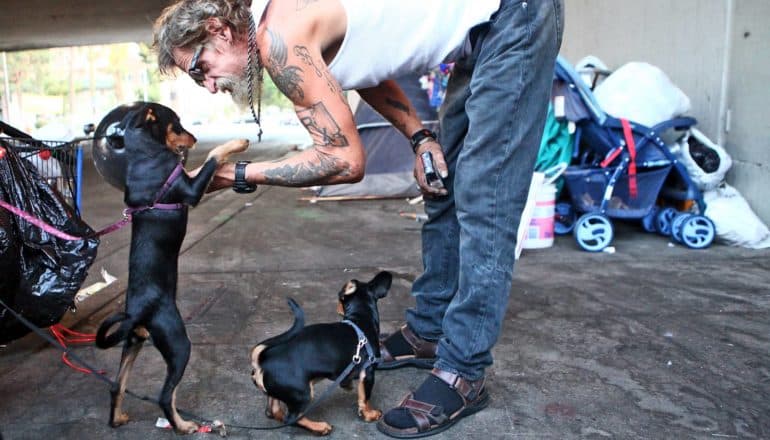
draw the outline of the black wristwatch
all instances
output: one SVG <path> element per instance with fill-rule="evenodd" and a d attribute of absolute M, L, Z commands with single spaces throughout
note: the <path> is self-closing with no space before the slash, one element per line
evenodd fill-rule
<path fill-rule="evenodd" d="M 253 184 L 247 182 L 245 178 L 245 166 L 252 162 L 248 161 L 238 161 L 235 165 L 235 174 L 233 186 L 233 190 L 237 193 L 252 193 L 257 189 L 257 185 Z"/>
<path fill-rule="evenodd" d="M 419 146 L 424 143 L 431 140 L 436 142 L 438 139 L 437 134 L 429 129 L 421 129 L 415 133 L 411 136 L 410 141 L 413 151 L 416 153 Z"/>

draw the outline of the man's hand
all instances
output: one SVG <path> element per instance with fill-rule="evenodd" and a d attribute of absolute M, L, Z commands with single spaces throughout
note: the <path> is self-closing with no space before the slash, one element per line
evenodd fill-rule
<path fill-rule="evenodd" d="M 233 154 L 244 152 L 249 146 L 249 141 L 246 139 L 239 139 L 235 140 L 232 140 L 224 144 L 222 144 L 212 149 L 207 156 L 206 161 L 214 157 L 218 163 L 224 162 Z"/>
<path fill-rule="evenodd" d="M 425 152 L 430 152 L 432 157 L 433 167 L 442 179 L 448 177 L 448 169 L 444 157 L 442 149 L 439 143 L 431 140 L 420 144 L 416 152 L 414 171 L 415 178 L 424 196 L 429 197 L 436 197 L 448 195 L 447 189 L 442 185 L 437 185 L 431 186 L 426 178 L 425 169 L 425 164 L 421 156 Z"/>

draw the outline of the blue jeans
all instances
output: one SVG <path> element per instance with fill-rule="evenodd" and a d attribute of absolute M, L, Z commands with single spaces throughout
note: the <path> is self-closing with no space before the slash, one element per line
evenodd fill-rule
<path fill-rule="evenodd" d="M 471 33 L 475 38 L 472 55 L 456 62 L 441 112 L 440 141 L 451 173 L 445 182 L 449 190 L 448 196 L 425 201 L 428 220 L 422 228 L 422 246 L 424 273 L 413 283 L 412 292 L 416 299 L 416 307 L 407 311 L 407 323 L 415 333 L 425 339 L 438 341 L 438 360 L 435 366 L 473 380 L 481 378 L 493 361 L 491 351 L 498 338 L 511 290 L 517 229 L 525 202 L 544 126 L 556 58 L 561 42 L 563 17 L 561 0 L 502 0 L 501 8 L 490 20 Z"/>

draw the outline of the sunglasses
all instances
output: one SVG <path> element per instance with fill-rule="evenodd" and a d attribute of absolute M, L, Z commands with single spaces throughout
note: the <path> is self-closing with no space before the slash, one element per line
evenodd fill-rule
<path fill-rule="evenodd" d="M 197 48 L 194 53 L 191 61 L 190 66 L 187 71 L 188 75 L 195 81 L 197 85 L 202 86 L 205 79 L 205 74 L 202 69 L 198 64 L 199 58 L 203 50 L 204 45 L 200 44 Z"/>

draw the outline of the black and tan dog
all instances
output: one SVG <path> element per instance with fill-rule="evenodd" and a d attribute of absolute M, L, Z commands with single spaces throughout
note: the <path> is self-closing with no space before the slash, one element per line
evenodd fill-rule
<path fill-rule="evenodd" d="M 334 380 L 348 367 L 355 355 L 367 355 L 358 345 L 359 338 L 353 326 L 342 322 L 310 325 L 304 328 L 304 312 L 293 300 L 288 300 L 295 319 L 293 326 L 286 332 L 259 343 L 251 352 L 252 378 L 256 386 L 268 395 L 266 415 L 279 421 L 292 420 L 304 412 L 313 399 L 313 383 L 323 378 Z M 379 317 L 377 301 L 386 296 L 393 280 L 389 272 L 381 272 L 368 282 L 349 281 L 338 294 L 338 311 L 346 320 L 355 324 L 363 333 L 371 345 L 375 357 L 379 358 L 379 347 L 377 343 L 379 332 Z M 358 414 L 363 420 L 370 422 L 378 420 L 382 412 L 369 406 L 374 380 L 374 364 L 362 369 L 356 367 L 342 383 L 348 386 L 357 377 Z M 327 422 L 313 421 L 303 416 L 295 423 L 319 435 L 328 435 L 333 428 Z M 284 413 L 284 404 L 288 411 Z"/>
<path fill-rule="evenodd" d="M 144 341 L 149 338 L 161 353 L 167 365 L 167 375 L 158 401 L 167 419 L 178 433 L 191 433 L 199 429 L 196 423 L 182 419 L 176 409 L 176 388 L 182 377 L 190 356 L 191 346 L 183 320 L 176 306 L 176 298 L 179 252 L 186 233 L 188 206 L 194 206 L 200 201 L 216 170 L 218 162 L 223 161 L 230 154 L 243 151 L 248 147 L 248 140 L 231 141 L 213 149 L 197 175 L 191 178 L 180 166 L 180 150 L 194 146 L 196 139 L 181 126 L 178 116 L 170 109 L 158 104 L 146 104 L 126 115 L 122 122 L 127 161 L 124 201 L 132 215 L 132 229 L 125 311 L 114 315 L 104 321 L 97 332 L 96 345 L 101 348 L 107 348 L 125 340 L 116 388 L 111 390 L 110 426 L 116 427 L 127 422 L 129 417 L 121 410 L 128 375 Z M 108 335 L 108 329 L 119 323 L 118 329 Z"/>

